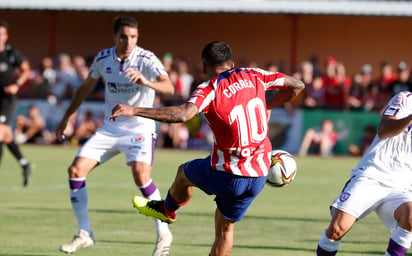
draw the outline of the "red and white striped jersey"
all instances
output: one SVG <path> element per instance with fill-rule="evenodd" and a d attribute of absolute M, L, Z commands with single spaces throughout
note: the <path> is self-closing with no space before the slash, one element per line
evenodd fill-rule
<path fill-rule="evenodd" d="M 238 176 L 255 177 L 266 176 L 270 165 L 270 154 L 272 147 L 268 136 L 268 119 L 266 106 L 265 93 L 266 89 L 278 89 L 283 87 L 285 76 L 283 73 L 272 73 L 261 69 L 253 68 L 235 68 L 222 73 L 214 79 L 210 80 L 199 85 L 187 101 L 193 103 L 198 107 L 199 113 L 203 114 L 209 125 L 214 135 L 214 142 L 213 149 L 211 153 L 211 164 L 214 169 L 231 173 Z"/>

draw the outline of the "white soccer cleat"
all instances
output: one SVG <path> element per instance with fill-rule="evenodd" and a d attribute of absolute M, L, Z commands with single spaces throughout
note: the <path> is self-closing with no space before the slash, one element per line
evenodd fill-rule
<path fill-rule="evenodd" d="M 169 254 L 169 252 L 173 238 L 172 234 L 169 232 L 170 233 L 161 234 L 161 235 L 157 237 L 157 240 L 153 252 L 152 256 L 168 256 Z"/>
<path fill-rule="evenodd" d="M 84 248 L 89 248 L 93 247 L 95 242 L 93 236 L 88 234 L 89 233 L 83 230 L 80 230 L 78 234 L 73 237 L 73 240 L 67 243 L 60 246 L 59 250 L 66 253 L 73 253 L 79 249 Z"/>

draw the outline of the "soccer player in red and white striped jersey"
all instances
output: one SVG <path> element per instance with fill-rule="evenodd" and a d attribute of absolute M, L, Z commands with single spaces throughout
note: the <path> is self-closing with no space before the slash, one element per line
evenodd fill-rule
<path fill-rule="evenodd" d="M 185 103 L 179 106 L 156 108 L 143 108 L 118 105 L 113 109 L 111 118 L 114 122 L 118 116 L 140 116 L 164 122 L 185 122 L 200 113 L 205 117 L 214 135 L 214 142 L 213 149 L 210 155 L 203 159 L 195 159 L 180 166 L 175 179 L 164 202 L 152 201 L 136 196 L 133 200 L 135 207 L 144 214 L 153 216 L 170 223 L 174 222 L 178 208 L 188 202 L 192 195 L 194 187 L 198 187 L 206 193 L 216 195 L 216 236 L 210 255 L 229 255 L 233 245 L 233 230 L 235 223 L 241 220 L 250 204 L 263 188 L 270 164 L 271 143 L 268 137 L 268 116 L 267 109 L 278 106 L 290 100 L 304 89 L 304 83 L 282 73 L 273 73 L 255 68 L 234 68 L 231 48 L 226 42 L 216 41 L 206 45 L 202 52 L 202 58 L 205 76 L 209 80 L 199 85 Z M 267 90 L 275 90 L 276 96 L 266 94 Z M 271 100 L 266 103 L 266 98 Z"/>

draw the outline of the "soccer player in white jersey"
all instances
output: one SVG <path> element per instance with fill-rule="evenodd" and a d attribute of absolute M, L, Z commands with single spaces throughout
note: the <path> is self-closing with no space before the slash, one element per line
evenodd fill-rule
<path fill-rule="evenodd" d="M 101 51 L 97 54 L 91 67 L 89 76 L 77 91 L 71 103 L 56 130 L 57 137 L 61 139 L 65 138 L 64 132 L 69 118 L 77 109 L 92 90 L 98 79 L 102 78 L 105 82 L 105 118 L 102 126 L 82 147 L 77 154 L 73 162 L 68 169 L 70 190 L 70 197 L 73 211 L 77 220 L 79 232 L 72 241 L 60 246 L 60 251 L 72 253 L 81 248 L 91 247 L 95 244 L 88 214 L 88 195 L 86 185 L 86 176 L 96 166 L 103 163 L 121 151 L 125 155 L 127 164 L 131 167 L 134 180 L 144 197 L 151 199 L 160 199 L 161 195 L 157 187 L 151 178 L 151 166 L 153 158 L 155 137 L 155 124 L 153 120 L 137 117 L 120 117 L 116 123 L 109 121 L 112 108 L 120 103 L 131 106 L 152 107 L 154 102 L 155 92 L 166 94 L 174 94 L 174 88 L 163 66 L 157 57 L 151 52 L 137 46 L 138 34 L 138 23 L 131 17 L 124 16 L 116 18 L 114 25 L 115 46 Z M 169 255 L 169 248 L 172 241 L 172 235 L 167 225 L 155 219 L 157 234 L 157 240 L 153 255 Z"/>
<path fill-rule="evenodd" d="M 391 232 L 385 256 L 403 256 L 411 246 L 412 238 L 412 131 L 412 92 L 404 91 L 394 96 L 389 102 L 383 111 L 376 135 L 371 145 L 351 174 L 341 193 L 334 201 L 331 206 L 332 219 L 330 224 L 319 240 L 317 250 L 317 256 L 325 256 L 336 255 L 342 238 L 350 229 L 356 221 L 375 211 L 385 225 Z"/>
<path fill-rule="evenodd" d="M 230 255 L 233 245 L 233 232 L 235 224 L 241 220 L 250 204 L 263 188 L 270 164 L 270 155 L 272 147 L 268 137 L 268 124 L 267 105 L 271 108 L 278 106 L 291 99 L 303 90 L 304 83 L 282 73 L 273 73 L 253 68 L 233 68 L 232 53 L 230 46 L 226 42 L 216 41 L 206 45 L 202 52 L 202 58 L 205 77 L 210 80 L 199 85 L 188 100 L 180 106 L 156 108 L 136 108 L 118 104 L 113 110 L 111 118 L 115 122 L 124 116 L 140 116 L 166 122 L 183 122 L 190 119 L 199 113 L 203 114 L 214 134 L 214 143 L 212 152 L 208 157 L 187 162 L 179 167 L 174 181 L 169 190 L 165 200 L 148 200 L 137 196 L 133 197 L 133 204 L 140 212 L 146 215 L 156 217 L 168 223 L 174 222 L 178 208 L 189 201 L 193 193 L 194 187 L 198 187 L 207 194 L 214 195 L 217 207 L 215 213 L 215 240 L 209 255 Z M 271 102 L 266 103 L 265 95 L 267 90 L 277 89 L 277 96 L 270 96 Z"/>

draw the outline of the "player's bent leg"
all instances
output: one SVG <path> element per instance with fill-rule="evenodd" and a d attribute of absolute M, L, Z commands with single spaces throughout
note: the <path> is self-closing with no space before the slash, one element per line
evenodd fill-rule
<path fill-rule="evenodd" d="M 408 232 L 412 232 L 412 202 L 406 202 L 402 204 L 394 211 L 394 216 L 396 220 L 399 224 L 398 225 L 404 229 L 410 231 Z"/>
<path fill-rule="evenodd" d="M 226 256 L 231 255 L 233 245 L 234 227 L 237 222 L 227 220 L 217 208 L 215 214 L 215 240 L 209 255 L 212 256 Z"/>
<path fill-rule="evenodd" d="M 349 230 L 353 225 L 357 219 L 357 218 L 345 212 L 338 209 L 334 209 L 333 214 L 333 216 L 330 224 L 326 232 L 327 237 L 333 240 L 340 240 Z"/>
<path fill-rule="evenodd" d="M 84 157 L 76 157 L 72 164 L 71 165 L 68 169 L 68 172 L 69 178 L 81 178 L 86 177 L 91 170 L 96 166 L 98 165 L 98 161 L 95 160 L 90 158 Z"/>
<path fill-rule="evenodd" d="M 317 256 L 331 256 L 336 255 L 342 238 L 349 230 L 355 222 L 357 218 L 349 214 L 337 209 L 334 209 L 332 218 L 331 222 L 329 226 L 323 234 L 318 243 L 317 252 Z"/>
<path fill-rule="evenodd" d="M 151 178 L 151 166 L 147 163 L 140 161 L 135 161 L 128 163 L 132 169 L 132 173 L 136 184 L 144 197 L 146 197 L 141 199 L 148 200 L 146 199 L 153 200 L 156 202 L 162 202 L 160 192 L 154 182 Z M 155 245 L 153 251 L 152 256 L 164 256 L 169 255 L 169 252 L 173 238 L 172 234 L 168 226 L 168 222 L 164 223 L 161 219 L 155 218 L 154 221 L 156 228 L 157 237 Z M 137 210 L 143 200 L 138 199 L 138 197 L 133 197 L 133 203 Z M 145 211 L 145 208 L 140 208 L 141 210 Z M 146 201 L 147 204 L 149 201 Z"/>
<path fill-rule="evenodd" d="M 170 188 L 168 193 L 175 202 L 179 204 L 186 204 L 191 198 L 193 194 L 195 185 L 186 177 L 184 170 L 184 165 L 180 165 L 177 171 L 177 173 L 175 179 Z"/>
<path fill-rule="evenodd" d="M 133 162 L 129 162 L 128 164 L 131 168 L 133 177 L 136 185 L 139 187 L 146 185 L 151 179 L 151 165 L 145 162 L 139 161 L 135 161 Z"/>
<path fill-rule="evenodd" d="M 152 256 L 165 256 L 169 255 L 169 252 L 173 239 L 172 233 L 170 231 L 168 232 L 164 232 L 159 234 L 157 237 L 156 243 L 153 251 Z"/>
<path fill-rule="evenodd" d="M 86 186 L 86 175 L 97 165 L 97 161 L 89 158 L 81 157 L 77 157 L 73 162 L 73 164 L 68 168 L 70 192 L 70 198 L 73 212 L 76 218 L 79 232 L 74 236 L 73 240 L 60 246 L 60 250 L 67 253 L 73 253 L 79 249 L 93 247 L 95 243 L 93 237 L 88 214 L 88 194 Z"/>

